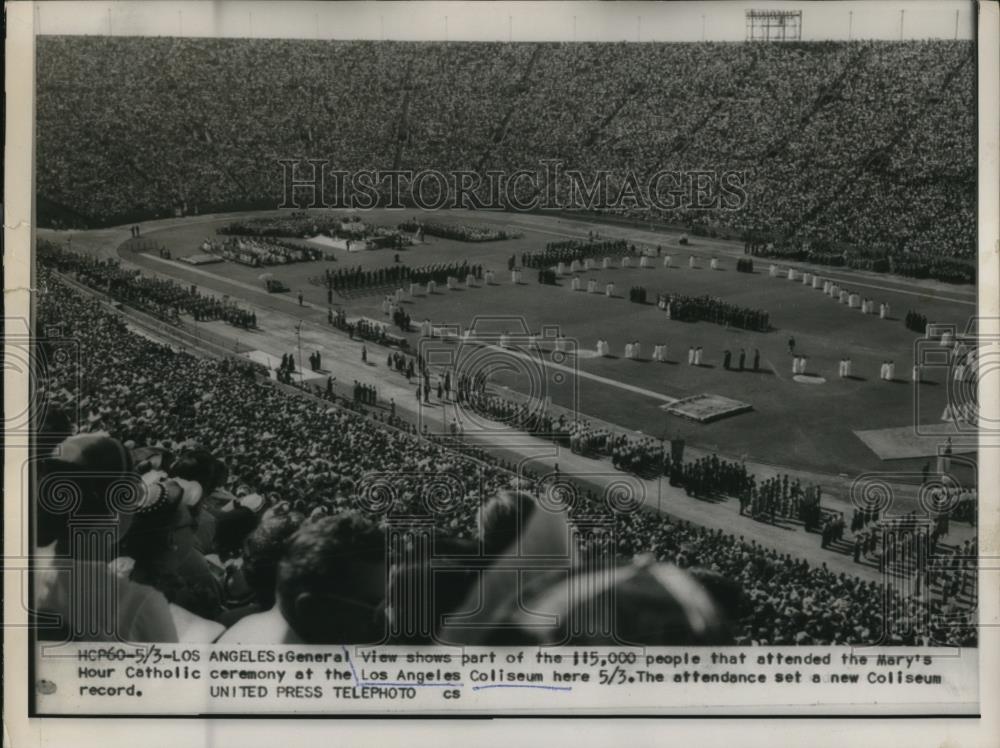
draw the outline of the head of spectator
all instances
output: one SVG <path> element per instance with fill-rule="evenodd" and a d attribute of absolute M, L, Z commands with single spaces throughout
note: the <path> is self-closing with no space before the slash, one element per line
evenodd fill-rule
<path fill-rule="evenodd" d="M 461 609 L 470 590 L 479 579 L 478 571 L 469 568 L 462 562 L 462 557 L 475 557 L 478 552 L 477 542 L 447 537 L 435 537 L 432 544 L 435 559 L 417 557 L 411 553 L 407 557 L 392 564 L 389 575 L 385 605 L 385 619 L 391 643 L 434 643 L 447 615 Z"/>
<path fill-rule="evenodd" d="M 260 519 L 258 514 L 239 503 L 235 503 L 231 510 L 220 513 L 216 521 L 214 540 L 214 550 L 222 561 L 240 556 L 244 543 L 257 527 Z"/>
<path fill-rule="evenodd" d="M 506 551 L 515 552 L 512 548 L 527 526 L 536 508 L 535 500 L 528 493 L 513 491 L 501 491 L 483 506 L 481 524 L 481 537 L 484 553 L 488 555 L 498 555 Z"/>
<path fill-rule="evenodd" d="M 214 619 L 221 611 L 223 591 L 221 570 L 212 567 L 206 559 L 198 536 L 199 514 L 196 508 L 202 494 L 200 485 L 194 481 L 177 477 L 169 478 L 161 471 L 150 470 L 142 476 L 148 495 L 155 497 L 135 513 L 133 522 L 120 545 L 121 552 L 132 561 L 128 568 L 131 579 L 154 587 L 159 590 L 172 602 L 199 616 Z"/>
<path fill-rule="evenodd" d="M 243 543 L 243 573 L 247 583 L 254 593 L 256 604 L 262 611 L 274 606 L 279 564 L 284 556 L 288 540 L 305 521 L 305 517 L 301 514 L 290 511 L 286 505 L 282 511 L 269 510 L 262 515 L 260 521 Z"/>
<path fill-rule="evenodd" d="M 383 603 L 387 576 L 385 531 L 358 513 L 349 512 L 308 522 L 292 536 L 278 572 L 277 590 L 279 608 L 285 620 L 298 636 L 307 643 L 326 644 L 376 643 L 384 637 Z"/>
<path fill-rule="evenodd" d="M 692 577 L 699 582 L 709 595 L 719 611 L 732 636 L 736 636 L 737 625 L 743 617 L 750 603 L 742 587 L 736 580 L 717 571 L 697 567 L 688 570 Z"/>
<path fill-rule="evenodd" d="M 686 646 L 726 645 L 733 643 L 724 613 L 704 587 L 689 573 L 671 564 L 652 562 L 651 558 L 645 558 L 631 564 L 602 569 L 581 569 L 573 571 L 564 581 L 540 588 L 521 606 L 512 609 L 508 624 L 518 627 L 520 640 L 527 644 Z M 539 625 L 546 615 L 555 616 L 553 624 Z"/>
<path fill-rule="evenodd" d="M 202 496 L 207 496 L 224 484 L 228 476 L 228 468 L 224 462 L 216 458 L 207 450 L 196 447 L 185 449 L 180 452 L 167 471 L 169 476 L 195 482 L 201 486 Z"/>
<path fill-rule="evenodd" d="M 138 480 L 132 470 L 132 462 L 129 453 L 119 441 L 102 434 L 84 434 L 67 438 L 54 449 L 52 455 L 41 462 L 39 470 L 38 491 L 37 542 L 40 547 L 54 545 L 58 555 L 74 555 L 75 548 L 70 548 L 70 533 L 73 523 L 83 518 L 105 522 L 116 530 L 119 538 L 124 536 L 130 527 L 133 513 L 128 511 L 129 501 L 139 490 Z"/>
<path fill-rule="evenodd" d="M 86 434 L 67 438 L 39 465 L 37 488 L 37 544 L 34 609 L 57 622 L 38 626 L 40 638 L 61 640 L 177 642 L 177 632 L 165 597 L 154 589 L 122 578 L 111 584 L 114 573 L 110 567 L 115 548 L 114 540 L 127 534 L 145 495 L 138 477 L 133 473 L 130 455 L 120 442 L 101 434 Z M 52 563 L 58 556 L 72 559 L 71 571 Z M 74 532 L 86 532 L 87 525 L 95 536 L 75 543 Z M 111 590 L 116 598 L 108 606 L 98 602 Z"/>

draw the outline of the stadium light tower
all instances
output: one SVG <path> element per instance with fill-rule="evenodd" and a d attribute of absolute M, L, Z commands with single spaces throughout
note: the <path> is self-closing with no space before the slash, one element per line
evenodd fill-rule
<path fill-rule="evenodd" d="M 786 41 L 801 41 L 802 11 L 768 10 L 752 10 L 746 10 L 746 19 L 747 41 L 779 42 Z"/>

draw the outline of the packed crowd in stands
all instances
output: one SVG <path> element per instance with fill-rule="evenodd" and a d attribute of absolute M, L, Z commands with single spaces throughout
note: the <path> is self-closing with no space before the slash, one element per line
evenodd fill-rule
<path fill-rule="evenodd" d="M 532 514 L 538 485 L 528 479 L 514 495 L 515 476 L 498 465 L 477 460 L 340 403 L 288 390 L 257 376 L 252 368 L 233 360 L 202 359 L 129 332 L 121 318 L 87 300 L 43 265 L 39 270 L 39 327 L 58 325 L 87 352 L 79 362 L 53 359 L 40 382 L 42 402 L 38 449 L 64 442 L 40 463 L 38 540 L 41 558 L 72 552 L 67 514 L 48 496 L 53 480 L 78 481 L 92 469 L 96 477 L 77 486 L 86 513 L 107 499 L 102 481 L 142 472 L 138 512 L 119 515 L 122 540 L 106 573 L 119 575 L 118 635 L 134 641 L 175 641 L 184 634 L 171 604 L 212 623 L 221 643 L 346 643 L 378 640 L 399 616 L 406 565 L 390 568 L 388 589 L 376 582 L 386 558 L 386 527 L 392 516 L 433 513 L 436 531 L 456 549 L 509 547 L 520 534 L 511 507 L 523 503 Z M 658 623 L 634 632 L 636 642 L 651 644 L 735 643 L 782 644 L 874 643 L 890 622 L 883 618 L 885 587 L 802 561 L 722 532 L 709 531 L 647 512 L 615 512 L 615 535 L 621 573 L 640 574 L 651 562 L 672 564 L 704 587 L 713 603 L 711 635 L 676 626 L 690 601 L 661 589 L 654 601 L 618 599 L 630 621 L 656 619 Z M 888 631 L 888 643 L 975 644 L 975 626 L 932 616 L 930 626 Z M 747 481 L 737 466 L 709 459 L 695 463 L 699 491 L 729 492 Z M 36 611 L 69 613 L 72 593 L 42 566 Z M 902 599 L 907 615 L 966 611 L 969 600 L 936 596 Z M 481 592 L 466 578 L 449 598 L 454 609 Z M 508 642 L 537 642 L 538 631 L 502 628 Z M 621 466 L 635 468 L 634 458 L 615 439 L 606 440 Z M 302 594 L 340 602 L 320 609 L 296 605 Z M 507 590 L 486 603 L 512 616 Z M 458 381 L 456 391 L 477 397 L 481 382 Z M 524 534 L 545 533 L 547 522 L 523 527 Z M 646 442 L 637 447 L 662 457 L 662 446 Z M 444 632 L 459 642 L 479 632 Z M 41 625 L 43 639 L 67 634 Z M 595 554 L 605 547 L 583 545 L 582 553 Z M 584 515 L 596 509 L 588 492 Z"/>
<path fill-rule="evenodd" d="M 696 297 L 685 296 L 681 294 L 663 293 L 658 296 L 657 306 L 666 312 L 669 319 L 692 322 L 697 321 L 706 321 L 722 325 L 762 332 L 770 330 L 769 313 L 764 310 L 747 308 L 729 303 L 720 298 L 707 295 Z"/>
<path fill-rule="evenodd" d="M 692 234 L 721 231 L 770 237 L 770 241 L 829 242 L 860 258 L 870 246 L 898 272 L 961 279 L 960 269 L 976 256 L 976 50 L 972 41 L 864 41 L 770 45 L 765 44 L 429 43 L 45 36 L 38 43 L 38 192 L 76 221 L 119 222 L 200 210 L 279 204 L 283 180 L 275 178 L 273 153 L 323 155 L 348 172 L 377 168 L 497 171 L 537 170 L 542 160 L 557 158 L 587 178 L 610 165 L 635 173 L 640 185 L 657 170 L 742 170 L 750 173 L 744 210 L 636 207 L 601 209 L 629 218 L 688 226 Z M 563 180 L 556 187 L 562 204 L 572 187 Z M 623 177 L 613 171 L 608 191 Z"/>
<path fill-rule="evenodd" d="M 410 219 L 398 225 L 398 230 L 415 234 L 421 242 L 424 236 L 433 236 L 457 241 L 470 242 L 482 242 L 497 241 L 512 238 L 513 234 L 507 231 L 486 225 L 479 225 Z"/>
<path fill-rule="evenodd" d="M 164 320 L 178 322 L 182 313 L 190 315 L 195 321 L 207 321 L 222 320 L 234 326 L 246 329 L 256 328 L 256 313 L 245 309 L 234 302 L 203 294 L 192 287 L 186 287 L 172 280 L 144 276 L 137 270 L 124 269 L 117 260 L 103 260 L 90 255 L 69 250 L 55 243 L 41 240 L 37 244 L 36 256 L 39 263 L 68 275 L 83 285 L 106 294 L 114 300 L 131 306 Z"/>

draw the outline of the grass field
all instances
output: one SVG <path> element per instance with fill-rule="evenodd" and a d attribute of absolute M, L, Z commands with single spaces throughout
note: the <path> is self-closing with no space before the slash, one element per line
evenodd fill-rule
<path fill-rule="evenodd" d="M 412 320 L 469 327 L 479 318 L 491 317 L 490 329 L 556 326 L 580 348 L 592 351 L 598 338 L 607 339 L 619 357 L 626 341 L 639 340 L 647 357 L 654 344 L 667 344 L 670 363 L 580 356 L 574 364 L 584 373 L 673 398 L 711 392 L 751 403 L 754 411 L 702 426 L 662 412 L 662 399 L 592 378 L 568 376 L 559 385 L 549 371 L 544 391 L 558 403 L 571 406 L 576 400 L 582 412 L 657 437 L 680 437 L 727 454 L 827 472 L 849 473 L 888 468 L 853 432 L 857 430 L 912 425 L 917 411 L 922 422 L 939 422 L 948 395 L 946 372 L 928 371 L 918 393 L 909 381 L 916 336 L 903 326 L 902 317 L 912 308 L 934 321 L 963 328 L 976 310 L 957 294 L 934 293 L 892 279 L 831 269 L 843 286 L 891 305 L 890 321 L 849 309 L 813 288 L 767 275 L 768 261 L 758 259 L 756 274 L 736 273 L 733 249 L 721 254 L 713 244 L 695 238 L 691 247 L 680 248 L 675 237 L 663 236 L 664 251 L 675 255 L 675 268 L 599 270 L 581 274 L 582 280 L 615 281 L 619 299 L 570 291 L 568 277 L 558 287 L 538 285 L 535 272 L 526 269 L 522 286 L 511 285 L 506 269 L 508 256 L 558 239 L 564 223 L 538 221 L 537 228 L 524 228 L 521 239 L 475 244 L 432 238 L 399 254 L 403 263 L 413 266 L 467 259 L 497 271 L 498 286 L 438 292 L 405 301 Z M 628 288 L 643 284 L 651 301 L 662 291 L 720 296 L 731 303 L 768 310 L 774 331 L 762 333 L 728 329 L 714 324 L 671 321 L 653 304 L 639 305 L 627 301 Z M 326 289 L 307 282 L 326 268 L 392 265 L 393 250 L 338 254 L 338 262 L 308 263 L 266 269 L 311 303 L 327 309 Z M 231 281 L 260 287 L 259 270 L 229 262 L 201 267 L 220 282 L 192 273 L 179 263 L 170 273 L 203 287 L 235 295 Z M 169 248 L 175 258 L 199 252 L 198 245 L 226 221 L 203 220 L 152 233 L 148 238 Z M 381 318 L 381 291 L 333 300 L 352 315 Z M 808 372 L 827 378 L 823 385 L 793 382 L 787 340 L 794 336 L 798 353 L 808 356 Z M 723 370 L 724 349 L 746 349 L 748 365 L 759 348 L 761 360 L 760 372 Z M 499 376 L 497 382 L 525 391 L 539 388 L 517 373 Z M 878 378 L 882 360 L 894 359 L 899 382 L 885 383 Z M 703 346 L 706 366 L 698 368 L 686 365 L 688 346 Z M 855 380 L 837 378 L 838 360 L 849 355 L 854 361 Z M 924 459 L 892 462 L 892 470 L 920 469 Z M 406 214 L 390 212 L 372 217 L 377 223 L 398 223 Z M 720 256 L 722 270 L 708 270 L 709 256 Z M 700 255 L 699 270 L 686 267 L 689 254 Z M 503 223 L 502 214 L 480 219 Z M 434 220 L 460 220 L 437 213 Z M 312 310 L 312 316 L 325 319 L 325 311 Z M 128 253 L 139 264 L 150 260 Z"/>

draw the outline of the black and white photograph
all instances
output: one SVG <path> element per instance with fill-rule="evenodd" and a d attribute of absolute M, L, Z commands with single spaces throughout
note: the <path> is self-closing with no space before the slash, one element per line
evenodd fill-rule
<path fill-rule="evenodd" d="M 522 714 L 981 714 L 980 648 L 987 634 L 982 595 L 996 595 L 996 472 L 983 472 L 995 449 L 998 336 L 996 257 L 983 258 L 985 214 L 995 238 L 996 187 L 981 185 L 983 92 L 983 7 L 954 2 L 513 3 L 21 2 L 31 65 L 24 254 L 6 253 L 6 288 L 23 291 L 23 316 L 5 311 L 6 367 L 28 380 L 22 401 L 5 416 L 7 472 L 23 486 L 21 547 L 11 550 L 28 640 L 27 701 L 33 715 Z"/>

